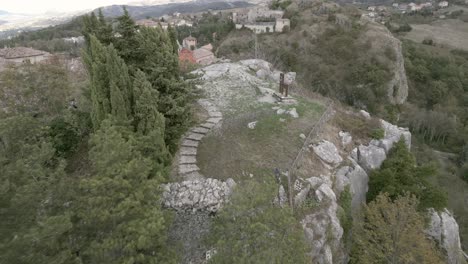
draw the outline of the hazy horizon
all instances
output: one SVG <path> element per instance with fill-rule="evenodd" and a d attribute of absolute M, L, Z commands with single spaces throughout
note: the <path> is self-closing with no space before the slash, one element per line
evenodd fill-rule
<path fill-rule="evenodd" d="M 131 2 L 136 2 L 133 0 L 86 0 L 74 1 L 52 0 L 44 0 L 40 1 L 34 0 L 16 0 L 12 1 L 8 0 L 1 0 L 0 9 L 11 13 L 30 14 L 40 14 L 48 12 L 71 12 L 84 10 L 97 8 L 103 6 L 118 4 L 127 4 Z"/>

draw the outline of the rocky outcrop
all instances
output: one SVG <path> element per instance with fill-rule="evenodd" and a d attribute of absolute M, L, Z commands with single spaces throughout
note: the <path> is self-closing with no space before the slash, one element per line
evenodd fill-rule
<path fill-rule="evenodd" d="M 214 212 L 219 210 L 229 197 L 235 184 L 234 180 L 229 179 L 225 182 L 215 179 L 208 178 L 208 179 L 191 180 L 187 181 L 171 183 L 164 185 L 163 199 L 163 203 L 165 207 L 183 211 L 198 211 L 196 210 Z"/>
<path fill-rule="evenodd" d="M 323 140 L 317 144 L 312 146 L 313 149 L 315 154 L 323 161 L 331 165 L 336 165 L 342 162 L 343 160 L 341 156 L 339 154 L 338 150 L 334 144 L 328 141 L 324 140 Z"/>
<path fill-rule="evenodd" d="M 311 197 L 322 205 L 319 210 L 307 215 L 302 219 L 301 224 L 304 230 L 307 241 L 309 241 L 311 246 L 311 250 L 310 254 L 312 258 L 312 263 L 323 264 L 327 264 L 338 263 L 341 256 L 332 254 L 333 252 L 337 252 L 340 247 L 343 234 L 343 230 L 338 219 L 337 214 L 338 205 L 336 196 L 332 189 L 331 182 L 326 179 L 328 176 L 321 175 L 320 177 L 312 177 L 306 180 L 307 184 L 305 188 L 300 192 L 301 196 Z"/>
<path fill-rule="evenodd" d="M 402 128 L 389 123 L 383 120 L 380 120 L 381 127 L 384 131 L 384 138 L 379 140 L 372 140 L 368 146 L 361 145 L 354 149 L 351 154 L 351 158 L 359 164 L 363 168 L 367 171 L 379 168 L 383 162 L 386 158 L 386 156 L 395 143 L 397 142 L 402 138 L 404 139 L 407 146 L 411 149 L 411 134 L 407 128 Z"/>
<path fill-rule="evenodd" d="M 456 221 L 450 212 L 446 209 L 441 212 L 437 212 L 433 209 L 429 210 L 430 222 L 429 228 L 425 231 L 438 243 L 439 247 L 443 249 L 447 255 L 447 264 L 461 264 L 466 263 L 464 253 L 461 248 L 459 233 L 459 227 Z"/>
<path fill-rule="evenodd" d="M 338 197 L 348 184 L 352 195 L 351 207 L 352 205 L 353 212 L 358 212 L 362 204 L 366 203 L 366 194 L 368 190 L 368 183 L 369 179 L 368 175 L 365 170 L 353 161 L 353 166 L 346 166 L 342 167 L 336 172 L 335 187 Z"/>
<path fill-rule="evenodd" d="M 363 36 L 362 41 L 369 41 L 373 44 L 369 52 L 369 53 L 376 55 L 379 59 L 379 60 L 386 61 L 393 73 L 391 80 L 387 84 L 387 95 L 391 104 L 401 104 L 406 101 L 408 94 L 408 85 L 404 63 L 404 58 L 402 52 L 402 48 L 401 41 L 393 36 L 391 32 L 384 26 L 370 21 L 362 21 L 367 24 L 367 30 L 364 37 Z"/>

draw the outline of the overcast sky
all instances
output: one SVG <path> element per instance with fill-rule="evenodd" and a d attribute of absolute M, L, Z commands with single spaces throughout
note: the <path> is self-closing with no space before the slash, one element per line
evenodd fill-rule
<path fill-rule="evenodd" d="M 0 0 L 0 10 L 3 10 L 14 13 L 43 13 L 49 11 L 76 11 L 90 9 L 108 5 L 117 4 L 125 4 L 132 1 L 126 0 Z"/>

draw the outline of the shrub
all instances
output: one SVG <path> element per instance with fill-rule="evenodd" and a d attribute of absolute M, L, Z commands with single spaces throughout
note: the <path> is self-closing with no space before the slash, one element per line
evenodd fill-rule
<path fill-rule="evenodd" d="M 385 133 L 384 129 L 380 128 L 377 128 L 372 130 L 370 136 L 374 139 L 383 139 L 385 135 Z"/>

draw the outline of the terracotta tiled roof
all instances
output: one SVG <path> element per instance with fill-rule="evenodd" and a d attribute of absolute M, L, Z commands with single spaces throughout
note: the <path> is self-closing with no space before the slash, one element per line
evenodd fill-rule
<path fill-rule="evenodd" d="M 196 60 L 209 56 L 213 55 L 214 54 L 210 51 L 205 49 L 199 48 L 201 49 L 197 49 L 193 51 L 193 55 Z"/>
<path fill-rule="evenodd" d="M 47 54 L 46 53 L 46 52 L 40 50 L 36 50 L 31 48 L 21 47 L 18 47 L 14 48 L 10 48 L 0 49 L 0 56 L 5 58 L 6 59 L 10 59 L 21 58 L 38 56 Z"/>

